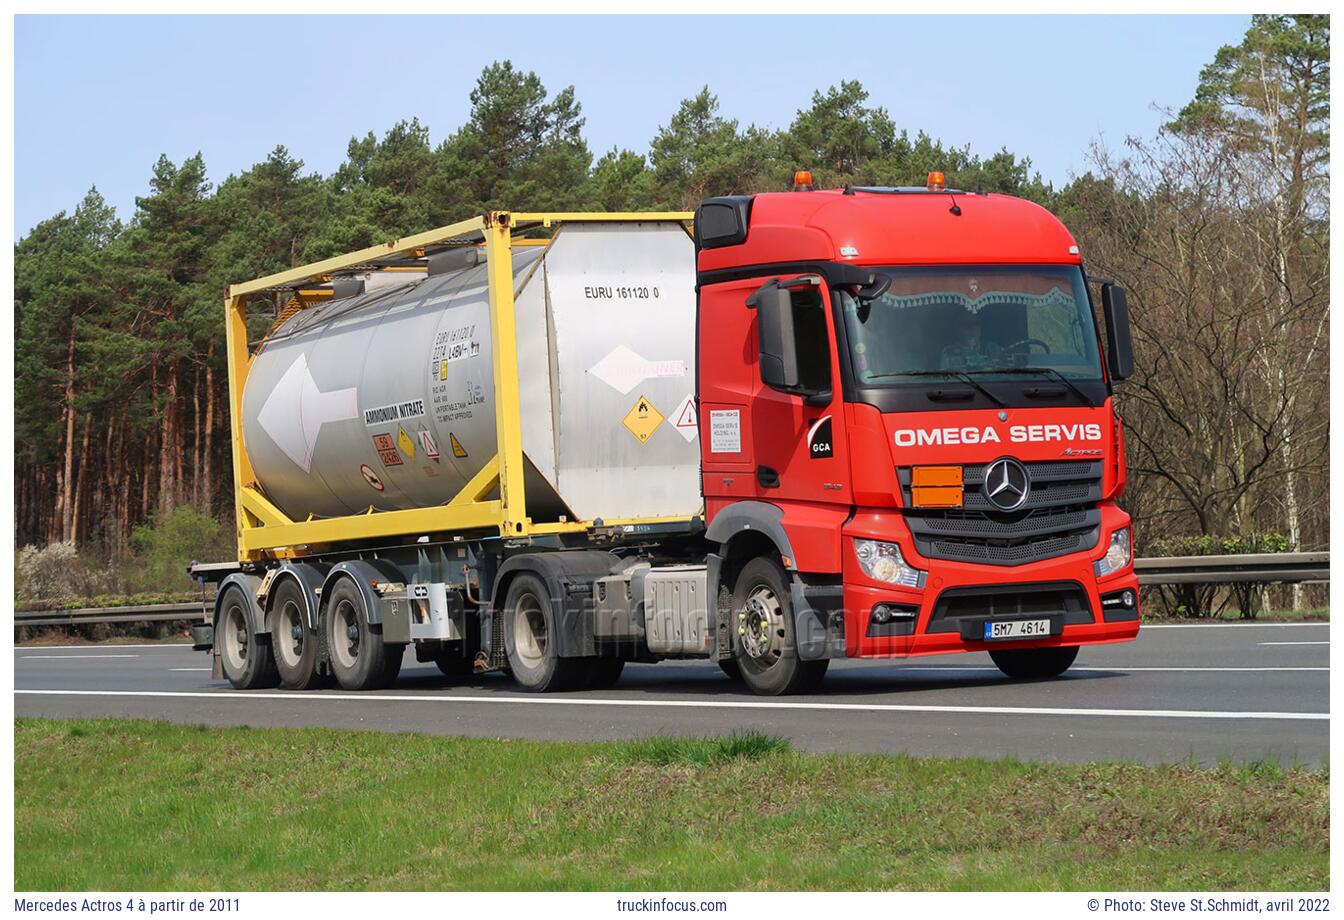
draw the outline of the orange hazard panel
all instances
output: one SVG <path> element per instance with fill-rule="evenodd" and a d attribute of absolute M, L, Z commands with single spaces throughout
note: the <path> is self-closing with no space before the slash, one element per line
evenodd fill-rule
<path fill-rule="evenodd" d="M 963 503 L 963 477 L 962 466 L 915 466 L 912 472 L 912 498 L 915 507 L 960 507 Z"/>

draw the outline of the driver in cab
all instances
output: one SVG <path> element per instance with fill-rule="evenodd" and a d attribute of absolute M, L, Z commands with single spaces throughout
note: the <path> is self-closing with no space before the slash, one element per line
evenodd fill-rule
<path fill-rule="evenodd" d="M 997 366 L 1001 362 L 1003 350 L 997 343 L 991 342 L 986 343 L 983 339 L 982 319 L 978 313 L 963 311 L 963 315 L 951 343 L 942 349 L 940 359 L 940 369 L 959 370 L 973 369 Z"/>

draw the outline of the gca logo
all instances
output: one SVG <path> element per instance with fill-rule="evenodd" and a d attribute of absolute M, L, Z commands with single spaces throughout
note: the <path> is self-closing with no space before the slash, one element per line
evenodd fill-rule
<path fill-rule="evenodd" d="M 832 431 L 832 425 L 831 416 L 827 415 L 817 420 L 811 425 L 808 432 L 809 450 L 809 459 L 828 458 L 833 456 Z"/>

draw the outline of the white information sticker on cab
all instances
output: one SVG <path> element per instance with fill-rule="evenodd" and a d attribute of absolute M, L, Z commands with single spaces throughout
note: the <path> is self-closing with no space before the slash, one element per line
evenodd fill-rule
<path fill-rule="evenodd" d="M 709 415 L 711 453 L 741 454 L 741 410 L 710 410 Z"/>

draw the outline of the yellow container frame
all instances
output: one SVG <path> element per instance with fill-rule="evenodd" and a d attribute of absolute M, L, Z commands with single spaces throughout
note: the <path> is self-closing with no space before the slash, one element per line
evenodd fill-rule
<path fill-rule="evenodd" d="M 475 218 L 228 287 L 225 303 L 234 488 L 239 560 L 250 561 L 315 553 L 340 542 L 386 538 L 414 540 L 426 535 L 470 532 L 524 540 L 535 536 L 584 531 L 595 526 L 589 521 L 534 523 L 527 515 L 524 486 L 512 256 L 514 245 L 535 245 L 537 241 L 522 238 L 527 232 L 573 222 L 667 221 L 680 223 L 690 233 L 692 214 L 686 212 L 548 213 L 494 211 Z M 295 291 L 329 281 L 334 274 L 368 269 L 423 268 L 426 252 L 465 246 L 484 246 L 488 277 L 498 453 L 447 504 L 399 511 L 376 511 L 371 507 L 363 514 L 293 521 L 268 500 L 259 485 L 243 445 L 242 396 L 253 356 L 248 347 L 247 302 L 252 295 Z M 677 517 L 604 521 L 604 527 L 682 521 Z M 498 499 L 486 499 L 497 487 Z"/>

